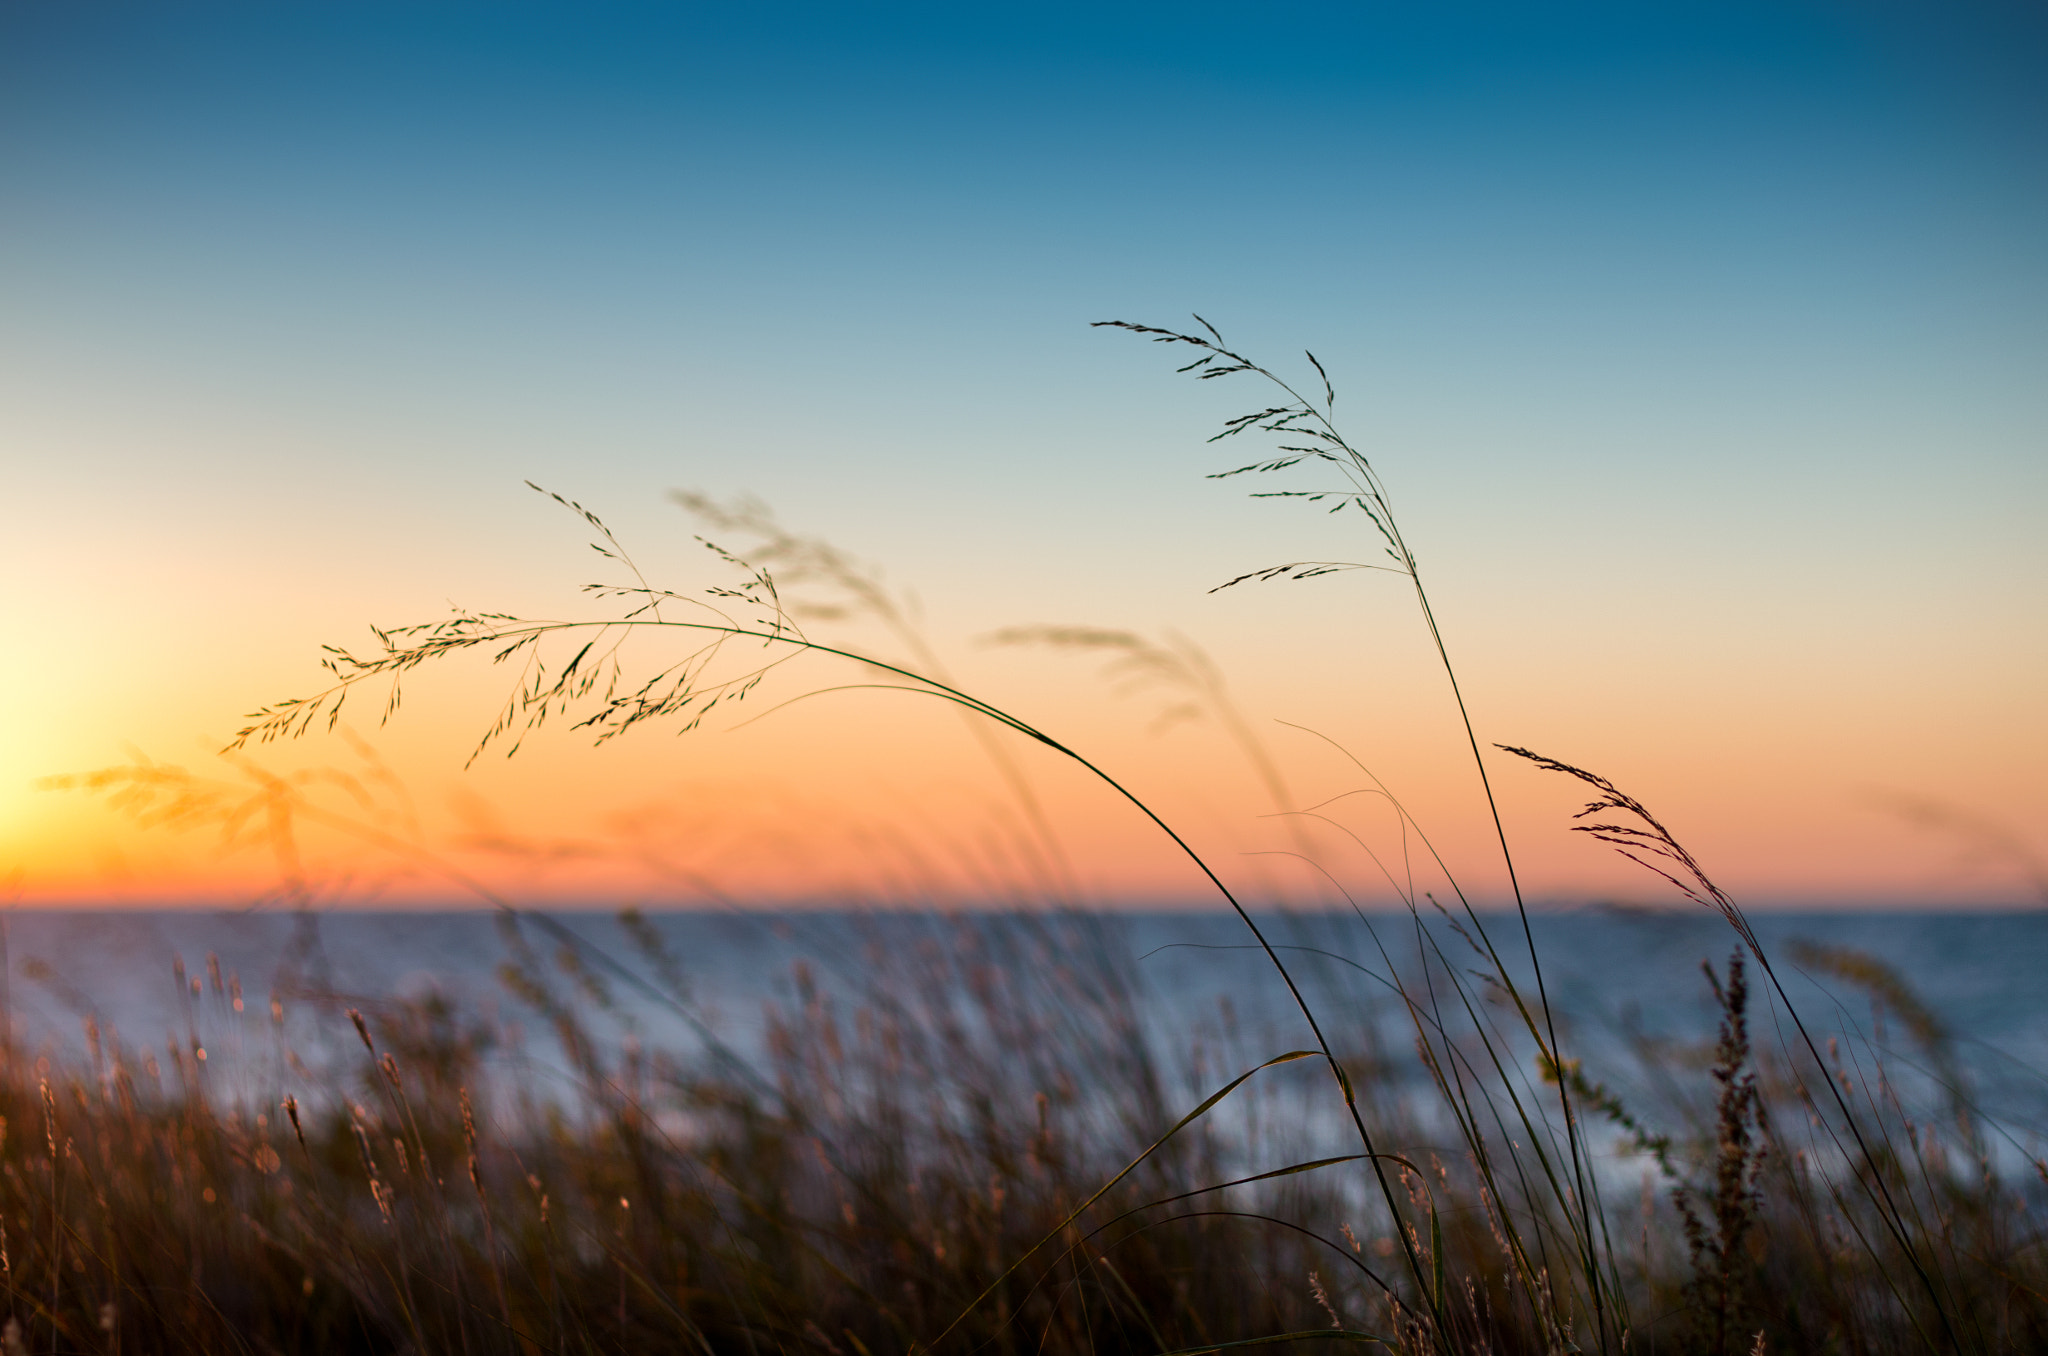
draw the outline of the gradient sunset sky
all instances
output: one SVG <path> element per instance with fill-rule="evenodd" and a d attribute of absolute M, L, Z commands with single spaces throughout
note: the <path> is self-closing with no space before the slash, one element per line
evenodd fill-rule
<path fill-rule="evenodd" d="M 898 694 L 850 691 L 680 737 L 647 729 L 600 749 L 563 727 L 462 769 L 512 676 L 478 662 L 419 672 L 395 721 L 220 758 L 245 711 L 319 687 L 318 648 L 463 607 L 570 616 L 581 584 L 620 576 L 529 480 L 595 508 L 660 584 L 723 584 L 670 490 L 760 498 L 789 526 L 883 569 L 960 685 L 1064 738 L 1149 799 L 1255 898 L 1392 900 L 1364 849 L 1397 863 L 1405 846 L 1359 765 L 1400 794 L 1471 892 L 1497 901 L 1504 886 L 1461 731 L 1404 581 L 1366 572 L 1208 592 L 1233 575 L 1297 558 L 1368 559 L 1365 523 L 1203 477 L 1251 458 L 1202 440 L 1261 391 L 1173 376 L 1173 354 L 1087 322 L 1213 323 L 1249 354 L 1298 376 L 1312 348 L 1336 381 L 1340 422 L 1383 474 L 1460 669 L 1479 734 L 1597 769 L 1650 803 L 1735 896 L 1754 905 L 2041 903 L 2048 813 L 2048 15 L 2026 4 L 1195 5 L 23 4 L 0 8 L 0 440 L 8 481 L 0 549 L 0 884 L 16 903 L 245 902 L 292 872 L 323 900 L 461 900 L 457 872 L 519 901 L 687 903 L 999 898 L 1020 886 L 1021 803 L 952 711 Z M 1329 821 L 1288 820 L 1216 715 L 1176 720 L 1171 690 L 1124 691 L 1091 659 L 982 644 L 997 629 L 1042 622 L 1183 634 L 1212 654 L 1297 808 L 1328 803 Z M 1089 900 L 1206 905 L 1199 877 L 1104 789 L 1019 739 L 1008 746 Z M 1658 901 L 1657 883 L 1567 831 L 1571 786 L 1503 757 L 1489 763 L 1533 898 Z M 42 779 L 143 762 L 187 771 L 186 802 L 121 803 Z M 292 858 L 259 796 L 265 775 L 301 779 Z M 822 664 L 788 675 L 779 696 L 862 678 Z M 879 631 L 818 622 L 816 636 L 901 654 Z"/>

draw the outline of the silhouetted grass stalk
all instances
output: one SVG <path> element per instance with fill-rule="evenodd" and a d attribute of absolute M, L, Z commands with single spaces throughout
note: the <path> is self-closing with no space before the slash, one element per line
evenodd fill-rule
<path fill-rule="evenodd" d="M 1312 352 L 1305 354 L 1324 386 L 1320 404 L 1278 375 L 1228 347 L 1216 328 L 1196 315 L 1204 335 L 1121 321 L 1095 323 L 1149 337 L 1153 343 L 1190 346 L 1202 355 L 1177 370 L 1208 380 L 1252 373 L 1287 395 L 1289 401 L 1229 418 L 1211 443 L 1254 431 L 1307 442 L 1280 442 L 1279 455 L 1214 474 L 1212 479 L 1287 471 L 1305 464 L 1333 470 L 1348 483 L 1344 488 L 1258 492 L 1255 497 L 1300 498 L 1312 503 L 1332 501 L 1330 513 L 1351 507 L 1368 517 L 1393 567 L 1355 562 L 1299 561 L 1266 568 L 1228 581 L 1218 589 L 1253 581 L 1302 580 L 1353 569 L 1390 570 L 1407 578 L 1454 701 L 1480 783 L 1523 934 L 1535 984 L 1546 1057 L 1559 1063 L 1557 1032 L 1512 853 L 1463 692 L 1414 555 L 1401 532 L 1384 485 L 1368 458 L 1341 434 L 1334 421 L 1335 386 Z M 1596 1230 L 1597 1190 L 1589 1176 L 1567 1082 L 1559 1079 L 1556 1085 L 1578 1208 L 1565 1213 L 1574 1223 L 1579 1269 L 1587 1287 L 1603 1352 L 1611 1340 Z M 1535 1031 L 1535 1021 L 1524 1006 L 1521 1013 Z M 1472 927 L 1483 932 L 1483 925 L 1472 915 Z"/>
<path fill-rule="evenodd" d="M 386 720 L 413 670 L 473 650 L 516 670 L 511 694 L 471 757 L 563 720 L 605 742 L 648 720 L 693 727 L 804 656 L 856 665 L 861 680 L 809 691 L 887 690 L 945 702 L 969 720 L 1025 818 L 1038 888 L 1073 899 L 1063 851 L 1000 732 L 1022 735 L 1110 788 L 1181 852 L 1241 920 L 1312 1035 L 1314 1048 L 1246 1059 L 1227 1045 L 1225 1081 L 1196 1065 L 1182 1094 L 1162 1072 L 1113 961 L 1022 918 L 962 927 L 929 953 L 872 951 L 854 974 L 863 1004 L 850 1028 L 807 969 L 795 972 L 797 1007 L 771 1020 L 765 1068 L 733 1052 L 689 999 L 685 972 L 645 920 L 625 919 L 639 965 L 507 900 L 384 826 L 319 810 L 304 786 L 243 762 L 248 797 L 227 798 L 177 770 L 142 764 L 75 779 L 169 825 L 265 823 L 293 901 L 313 898 L 290 835 L 301 817 L 442 872 L 500 908 L 507 991 L 548 1023 L 572 1081 L 567 1104 L 512 1084 L 513 1114 L 493 1131 L 481 1054 L 433 1005 L 347 1012 L 368 1062 L 322 1085 L 276 1034 L 302 1092 L 282 1095 L 291 1142 L 248 1095 L 210 1092 L 198 978 L 175 973 L 188 1030 L 165 1048 L 176 1086 L 113 1039 L 93 1077 L 44 1073 L 0 1027 L 0 1116 L 41 1118 L 45 1155 L 0 1123 L 0 1263 L 10 1307 L 53 1347 L 118 1350 L 120 1335 L 195 1350 L 246 1330 L 271 1350 L 600 1350 L 679 1342 L 703 1352 L 805 1348 L 846 1356 L 930 1349 L 1180 1353 L 1331 1339 L 1414 1353 L 1633 1350 L 1658 1342 L 1665 1309 L 1687 1306 L 1716 1356 L 1744 1346 L 1747 1321 L 1818 1350 L 2017 1349 L 2048 1337 L 2047 1273 L 1988 1170 L 1974 1184 L 1946 1170 L 1946 1132 L 1912 1116 L 1878 1060 L 1876 1083 L 1820 1051 L 1741 912 L 1643 805 L 1582 768 L 1500 746 L 1599 791 L 1577 827 L 1662 876 L 1735 927 L 1800 1038 L 1782 1059 L 1752 1046 L 1740 963 L 1712 985 L 1723 1029 L 1703 1061 L 1719 1095 L 1698 1136 L 1674 1138 L 1564 1055 L 1504 826 L 1446 643 L 1375 468 L 1337 432 L 1329 377 L 1317 401 L 1205 334 L 1111 324 L 1200 354 L 1183 371 L 1265 378 L 1289 401 L 1230 419 L 1216 438 L 1272 434 L 1279 454 L 1219 475 L 1333 468 L 1342 488 L 1276 492 L 1366 514 L 1391 564 L 1293 561 L 1220 586 L 1374 568 L 1408 579 L 1461 718 L 1514 898 L 1534 987 L 1523 992 L 1455 873 L 1393 791 L 1358 765 L 1448 883 L 1455 914 L 1354 835 L 1407 906 L 1407 942 L 1391 941 L 1354 905 L 1385 974 L 1324 948 L 1279 942 L 1191 844 L 1119 779 L 1063 741 L 954 685 L 895 600 L 828 546 L 782 532 L 765 514 L 685 501 L 701 517 L 759 538 L 761 553 L 883 623 L 916 658 L 901 663 L 814 638 L 764 562 L 703 543 L 740 581 L 690 596 L 651 586 L 597 515 L 561 497 L 634 584 L 586 586 L 617 615 L 561 620 L 476 612 L 378 632 L 375 654 L 327 648 L 328 688 L 255 713 L 232 748 L 332 728 L 363 684 L 388 680 Z M 1615 1244 L 1583 1115 L 1606 1118 L 1662 1172 L 1687 1264 L 1655 1255 L 1647 1184 L 1640 1264 L 1630 1271 Z M 1426 1103 L 1398 1081 L 1369 1019 L 1344 1046 L 1284 955 L 1330 954 L 1387 987 L 1412 1031 Z M 1303 1116 L 1265 1117 L 1276 1068 L 1310 1058 L 1331 1075 L 1359 1153 L 1309 1150 Z M 699 1043 L 701 1064 L 604 1043 L 590 1014 L 620 1016 L 615 987 L 680 1019 Z M 1399 1274 L 1377 1271 L 1349 1221 L 1353 1164 Z M 1230 728 L 1283 812 L 1342 828 L 1324 807 L 1292 808 L 1259 740 L 1238 719 Z M 1838 971 L 1911 1013 L 1899 983 L 1837 957 Z M 629 640 L 681 640 L 648 674 L 626 668 Z M 1956 1072 L 1950 1114 L 1965 1152 L 1983 1152 Z M 1242 1111 L 1248 1146 L 1234 1157 L 1218 1119 L 1225 1104 Z M 1443 1126 L 1448 1121 L 1453 1164 L 1422 1148 Z M 216 1004 L 240 982 L 208 964 Z M 1810 1118 L 1815 1153 L 1784 1151 Z M 557 947 L 552 975 L 529 931 Z M 128 1306 L 95 1328 L 96 1303 Z"/>
<path fill-rule="evenodd" d="M 1249 911 L 1188 842 L 1127 787 L 1084 756 L 1029 723 L 948 684 L 880 659 L 810 640 L 781 609 L 776 585 L 766 573 L 755 569 L 745 589 L 714 591 L 714 595 L 757 604 L 773 611 L 767 623 L 668 620 L 658 615 L 662 603 L 709 605 L 663 589 L 586 586 L 592 594 L 638 600 L 625 616 L 594 621 L 524 620 L 506 615 L 460 612 L 448 621 L 377 631 L 384 652 L 364 658 L 330 645 L 325 663 L 338 681 L 311 697 L 288 700 L 257 712 L 229 747 L 304 734 L 323 717 L 331 730 L 356 686 L 377 678 L 397 679 L 428 661 L 480 647 L 492 648 L 497 662 L 531 650 L 546 636 L 595 633 L 550 680 L 541 661 L 530 658 L 527 673 L 478 748 L 511 733 L 513 753 L 522 735 L 595 693 L 609 661 L 611 679 L 594 713 L 576 724 L 607 740 L 650 718 L 677 715 L 693 727 L 723 701 L 744 699 L 777 660 L 730 678 L 702 682 L 708 662 L 728 643 L 748 640 L 775 649 L 840 658 L 900 681 L 835 687 L 879 687 L 937 698 L 1014 731 L 1075 763 L 1131 805 L 1179 849 L 1242 921 L 1286 987 L 1333 1076 L 1389 1211 L 1397 1223 L 1406 1217 L 1340 1061 L 1296 980 Z M 627 634 L 651 630 L 712 637 L 703 649 L 621 695 L 618 649 Z M 599 553 L 632 566 L 623 549 L 595 513 L 553 494 L 600 535 Z M 1396 1229 L 1413 1278 L 1436 1310 L 1442 1297 L 1431 1290 L 1411 1230 Z M 387 718 L 400 704 L 395 680 L 384 707 Z"/>

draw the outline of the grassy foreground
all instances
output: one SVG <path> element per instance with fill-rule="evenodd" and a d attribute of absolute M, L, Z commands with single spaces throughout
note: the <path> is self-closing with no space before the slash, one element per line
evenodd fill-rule
<path fill-rule="evenodd" d="M 0 1070 L 0 1347 L 13 1351 L 491 1352 L 1160 1353 L 1342 1345 L 1410 1353 L 2048 1351 L 2048 1278 L 2038 1221 L 2048 1201 L 2037 1148 L 1983 1122 L 1940 1027 L 1897 976 L 1861 956 L 1815 952 L 1801 962 L 1867 992 L 1904 1034 L 1909 1054 L 1817 1035 L 1794 1008 L 1747 920 L 1650 809 L 1598 774 L 1519 748 L 1501 750 L 1589 789 L 1576 828 L 1620 850 L 1729 923 L 1731 952 L 1704 967 L 1719 1033 L 1700 1049 L 1642 1046 L 1637 1071 L 1589 1069 L 1562 1040 L 1481 749 L 1421 576 L 1375 467 L 1338 432 L 1328 376 L 1301 390 L 1230 349 L 1205 321 L 1198 332 L 1115 325 L 1191 358 L 1183 372 L 1266 383 L 1271 403 L 1227 421 L 1217 439 L 1269 438 L 1267 451 L 1219 477 L 1307 471 L 1328 478 L 1279 492 L 1362 520 L 1370 561 L 1288 561 L 1222 587 L 1376 570 L 1405 581 L 1457 708 L 1515 912 L 1483 916 L 1390 789 L 1361 773 L 1444 884 L 1443 903 L 1388 874 L 1408 922 L 1300 942 L 1263 923 L 1173 826 L 1079 749 L 955 686 L 879 591 L 815 545 L 763 532 L 759 550 L 711 549 L 730 582 L 687 594 L 649 585 L 597 516 L 564 499 L 631 582 L 590 587 L 600 616 L 547 620 L 480 611 L 378 632 L 375 652 L 328 651 L 329 688 L 255 713 L 237 745 L 333 728 L 350 696 L 374 683 L 393 713 L 401 679 L 476 650 L 515 670 L 514 691 L 480 743 L 517 743 L 552 718 L 609 740 L 649 721 L 690 729 L 804 660 L 952 706 L 971 723 L 1012 796 L 1038 898 L 1072 902 L 1073 876 L 1016 760 L 1019 748 L 1100 780 L 1185 854 L 1191 873 L 1237 914 L 1298 1019 L 1299 1049 L 1248 1049 L 1224 1032 L 1161 1044 L 1133 996 L 1128 962 L 1078 910 L 935 924 L 916 947 L 873 947 L 836 989 L 801 974 L 758 1062 L 701 1041 L 684 1052 L 599 1035 L 621 995 L 694 1023 L 687 965 L 632 919 L 642 954 L 626 964 L 508 908 L 505 985 L 548 1024 L 571 1083 L 538 1085 L 513 1062 L 487 1060 L 491 1029 L 434 1001 L 326 1014 L 358 1037 L 353 1060 L 307 1062 L 276 1025 L 267 1057 L 226 1064 L 194 1024 L 157 1058 L 88 1029 L 89 1062 L 75 1067 L 11 1047 Z M 902 634 L 903 660 L 811 638 L 789 589 L 810 582 Z M 214 967 L 178 981 L 250 1050 L 263 1047 L 236 981 Z M 1301 946 L 1341 951 L 1373 984 L 1334 995 L 1304 981 Z M 1124 650 L 1217 695 L 1187 654 Z M 160 768 L 85 783 L 155 795 Z M 1100 645 L 1110 633 L 1057 630 L 1035 640 Z"/>
<path fill-rule="evenodd" d="M 320 1017 L 347 1043 L 304 1057 L 287 1042 L 281 995 L 265 1003 L 212 963 L 191 977 L 193 1025 L 153 1052 L 120 1046 L 90 1027 L 91 1061 L 71 1066 L 12 1047 L 0 1069 L 0 1274 L 7 1351 L 496 1352 L 1166 1352 L 1295 1335 L 1285 1346 L 1512 1352 L 1592 1350 L 1599 1320 L 1569 1286 L 1568 1222 L 1545 1216 L 1541 1155 L 1510 1147 L 1490 1176 L 1460 1138 L 1419 1053 L 1372 1045 L 1373 1023 L 1339 1055 L 1409 1211 L 1399 1223 L 1345 1162 L 1241 1182 L 1319 1158 L 1321 1085 L 1310 1059 L 1263 1071 L 1116 1180 L 1133 1158 L 1247 1065 L 1227 1028 L 1192 1035 L 1170 1063 L 1146 1033 L 1127 958 L 1086 916 L 931 918 L 909 946 L 899 925 L 851 961 L 852 992 L 799 966 L 755 1068 L 715 1044 L 666 1051 L 618 1039 L 608 963 L 508 922 L 505 984 L 545 1018 L 571 1079 L 543 1082 L 505 1052 L 506 1033 L 433 997 Z M 1912 1107 L 1869 1049 L 1841 1052 L 1832 1070 L 1875 1154 L 1850 1162 L 1823 1133 L 1810 1070 L 1752 1048 L 1741 954 L 1712 971 L 1723 1019 L 1712 1046 L 1647 1049 L 1624 1081 L 1667 1090 L 1631 1107 L 1568 1065 L 1582 1105 L 1605 1122 L 1601 1259 L 1629 1351 L 2029 1351 L 2048 1346 L 2039 1182 L 2000 1180 L 1963 1094 Z M 1948 1058 L 1941 1030 L 1881 966 L 1844 953 L 1805 958 L 1871 993 L 1928 1067 Z M 1540 1079 L 1467 1061 L 1473 1106 L 1541 1095 Z M 631 969 L 687 999 L 687 975 L 643 922 L 628 920 L 645 943 Z M 1423 941 L 1397 975 L 1409 992 L 1451 980 Z M 1882 1181 L 1910 1226 L 1892 1240 L 1871 1189 Z M 1421 1285 L 1402 1270 L 1401 1229 L 1422 1260 Z M 1484 1057 L 1477 1027 L 1451 1045 Z"/>

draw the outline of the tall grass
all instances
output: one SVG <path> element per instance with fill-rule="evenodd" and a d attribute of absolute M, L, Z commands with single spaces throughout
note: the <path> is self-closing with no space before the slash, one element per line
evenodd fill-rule
<path fill-rule="evenodd" d="M 575 1079 L 570 1093 L 546 1098 L 482 1057 L 488 1039 L 433 1002 L 348 1012 L 360 1054 L 316 1069 L 293 1052 L 233 1099 L 219 1094 L 196 1027 L 160 1061 L 96 1037 L 90 1071 L 6 1051 L 0 1261 L 16 1344 L 38 1349 L 537 1350 L 1184 1351 L 1337 1341 L 1408 1352 L 2027 1350 L 2043 1342 L 2048 1279 L 2030 1220 L 2041 1192 L 1995 1174 L 1957 1066 L 1941 1066 L 1950 1100 L 1932 1111 L 1907 1101 L 1877 1055 L 1810 1035 L 1746 918 L 1648 808 L 1596 774 L 1516 748 L 1505 751 L 1595 788 L 1582 825 L 1729 922 L 1742 949 L 1707 979 L 1721 1029 L 1649 1103 L 1621 1097 L 1565 1048 L 1479 739 L 1426 588 L 1375 466 L 1339 432 L 1328 374 L 1301 388 L 1229 348 L 1219 333 L 1108 323 L 1194 355 L 1183 372 L 1265 383 L 1275 400 L 1225 422 L 1217 440 L 1271 439 L 1271 450 L 1219 477 L 1317 470 L 1334 480 L 1269 492 L 1362 516 L 1374 560 L 1280 563 L 1221 588 L 1373 569 L 1407 581 L 1461 722 L 1515 909 L 1510 950 L 1391 788 L 1374 783 L 1448 884 L 1445 905 L 1388 872 L 1408 911 L 1397 927 L 1355 909 L 1340 936 L 1298 937 L 1248 907 L 1184 837 L 1096 760 L 956 685 L 888 594 L 844 556 L 784 532 L 759 510 L 685 502 L 742 550 L 704 543 L 725 579 L 696 593 L 651 585 L 596 514 L 559 496 L 631 582 L 588 586 L 595 616 L 547 619 L 477 611 L 379 631 L 374 652 L 328 649 L 329 688 L 255 713 L 235 747 L 334 728 L 354 694 L 382 687 L 386 720 L 414 670 L 475 650 L 515 669 L 512 691 L 476 747 L 517 746 L 552 719 L 607 741 L 651 721 L 693 728 L 797 661 L 853 666 L 856 682 L 946 703 L 974 725 L 1021 810 L 1047 902 L 1072 903 L 1074 876 L 1003 731 L 1103 782 L 1169 841 L 1241 921 L 1308 1038 L 1299 1050 L 1249 1049 L 1229 1037 L 1166 1054 L 1145 1030 L 1125 957 L 1079 913 L 938 924 L 908 949 L 876 939 L 838 989 L 801 972 L 760 1066 L 719 1043 L 657 929 L 632 922 L 639 954 L 621 958 L 504 901 L 507 989 L 544 1020 Z M 812 636 L 789 588 L 819 581 L 894 631 L 909 657 L 889 660 Z M 1214 668 L 1119 633 L 1039 630 L 1006 638 L 1110 650 L 1225 707 Z M 601 1034 L 623 984 L 703 1037 L 693 1052 L 661 1051 Z M 1337 950 L 1380 988 L 1370 1001 L 1308 983 L 1302 963 Z M 1792 1040 L 1768 1047 L 1752 1039 L 1752 963 Z M 1906 1014 L 1902 981 L 1838 955 L 1820 959 Z M 1278 801 L 1286 785 L 1239 721 L 1250 765 Z M 1358 1005 L 1381 1004 L 1406 1026 L 1401 1050 Z M 1639 1201 L 1612 1202 L 1635 1172 Z"/>

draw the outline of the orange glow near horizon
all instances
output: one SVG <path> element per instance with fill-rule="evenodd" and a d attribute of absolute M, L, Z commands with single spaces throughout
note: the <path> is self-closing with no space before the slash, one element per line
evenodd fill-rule
<path fill-rule="evenodd" d="M 19 790 L 7 808 L 5 848 L 16 906 L 238 905 L 269 899 L 364 907 L 531 905 L 605 907 L 1027 905 L 1074 897 L 1096 905 L 1221 907 L 1202 875 L 1139 811 L 1077 766 L 1015 735 L 1003 738 L 1051 835 L 1033 831 L 1029 809 L 948 707 L 897 693 L 842 692 L 798 703 L 755 723 L 688 734 L 645 728 L 600 749 L 564 727 L 544 731 L 509 761 L 488 753 L 466 772 L 461 759 L 503 693 L 502 674 L 484 669 L 411 678 L 406 708 L 379 738 L 314 736 L 224 757 L 189 739 L 185 758 L 140 765 L 100 786 Z M 1507 895 L 1489 820 L 1446 698 L 1431 692 L 1426 666 L 1391 676 L 1389 702 L 1422 713 L 1347 749 L 1291 725 L 1341 731 L 1343 709 L 1294 699 L 1296 723 L 1260 722 L 1298 818 L 1278 817 L 1262 780 L 1213 718 L 1154 729 L 1159 703 L 1116 695 L 1080 661 L 1025 658 L 1011 685 L 1044 708 L 1033 717 L 1128 785 L 1191 843 L 1250 905 L 1338 906 L 1345 893 L 1371 909 L 1398 904 L 1386 872 L 1447 899 L 1446 884 L 1349 756 L 1357 754 L 1396 791 L 1475 901 L 1497 906 Z M 2034 904 L 2040 877 L 2028 841 L 1977 806 L 1883 777 L 1903 765 L 1897 749 L 1823 780 L 1800 776 L 1821 740 L 1757 728 L 1746 712 L 1672 733 L 1658 763 L 1645 765 L 1598 712 L 1549 708 L 1531 745 L 1606 773 L 1649 803 L 1737 898 L 1773 905 Z M 1538 903 L 1678 902 L 1666 886 L 1568 829 L 1578 786 L 1498 754 L 1488 760 L 1528 898 Z M 25 756 L 50 758 L 55 739 Z M 1987 769 L 1971 789 L 1997 785 Z"/>
<path fill-rule="evenodd" d="M 517 676 L 470 654 L 411 674 L 398 717 L 376 729 L 380 690 L 356 698 L 345 730 L 220 755 L 241 710 L 318 687 L 317 643 L 363 636 L 362 617 L 415 621 L 436 615 L 435 558 L 330 584 L 326 597 L 180 564 L 122 579 L 142 614 L 136 626 L 110 629 L 16 600 L 15 631 L 49 635 L 69 662 L 14 670 L 5 697 L 36 716 L 0 752 L 0 877 L 17 906 L 239 904 L 295 888 L 330 904 L 647 903 L 652 905 L 1009 904 L 1068 897 L 1111 906 L 1221 906 L 1201 875 L 1141 813 L 1079 767 L 1014 734 L 1001 745 L 1046 819 L 1045 831 L 952 706 L 899 692 L 847 691 L 776 703 L 874 674 L 818 659 L 789 667 L 756 697 L 685 737 L 658 721 L 602 748 L 557 720 L 508 761 L 497 748 L 462 766 Z M 1564 560 L 1544 595 L 1533 570 L 1454 575 L 1438 599 L 1482 741 L 1521 744 L 1605 774 L 1649 803 L 1737 898 L 1764 903 L 2038 905 L 2046 872 L 2030 827 L 2048 817 L 2031 750 L 2048 742 L 2022 657 L 1982 603 L 1950 610 L 1909 650 L 1873 626 L 1849 634 L 1734 611 L 1714 622 L 1696 605 L 1646 617 L 1566 589 Z M 1397 792 L 1475 900 L 1507 898 L 1498 849 L 1448 690 L 1401 580 L 1361 575 L 1227 591 L 1097 595 L 1056 571 L 996 591 L 973 579 L 934 597 L 933 642 L 961 686 L 1038 725 L 1126 783 L 1252 902 L 1394 904 L 1381 863 L 1421 860 L 1353 757 Z M 1238 711 L 1282 774 L 1293 809 L 1333 808 L 1289 822 L 1215 710 L 1187 717 L 1190 693 L 1156 686 L 1131 692 L 1096 656 L 991 647 L 976 640 L 1015 620 L 1112 621 L 1163 599 L 1178 625 L 1206 641 Z M 1488 763 L 1528 898 L 1547 903 L 1670 898 L 1661 883 L 1568 829 L 1579 800 L 1572 785 L 1495 752 Z M 448 572 L 479 604 L 537 598 L 546 615 L 596 615 L 545 575 L 580 568 L 559 532 L 493 589 L 493 561 L 469 557 Z M 42 779 L 154 761 L 153 784 L 54 789 Z M 883 656 L 902 652 L 884 631 L 821 621 L 815 637 Z M 662 582 L 707 578 L 695 547 L 661 561 Z M 628 648 L 641 673 L 671 657 L 657 636 Z M 1418 869 L 1416 890 L 1444 891 L 1441 879 Z M 101 562 L 109 581 L 136 567 Z M 266 802 L 266 777 L 290 793 Z"/>

